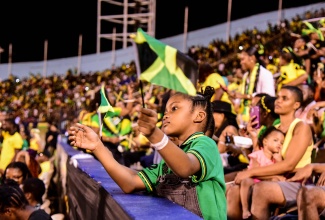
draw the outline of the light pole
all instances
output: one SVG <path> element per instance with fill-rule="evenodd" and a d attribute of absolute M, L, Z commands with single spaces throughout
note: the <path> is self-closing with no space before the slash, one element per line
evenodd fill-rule
<path fill-rule="evenodd" d="M 1 63 L 1 55 L 4 51 L 4 50 L 0 45 L 0 65 Z"/>

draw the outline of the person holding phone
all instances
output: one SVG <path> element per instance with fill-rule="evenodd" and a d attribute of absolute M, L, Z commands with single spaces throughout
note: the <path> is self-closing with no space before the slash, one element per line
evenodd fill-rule
<path fill-rule="evenodd" d="M 246 72 L 243 77 L 240 87 L 239 92 L 230 92 L 228 93 L 231 98 L 237 99 L 241 99 L 241 105 L 239 112 L 242 116 L 243 122 L 248 122 L 249 118 L 249 111 L 251 103 L 252 98 L 258 93 L 266 93 L 272 96 L 275 96 L 275 92 L 273 74 L 269 70 L 265 68 L 265 64 L 260 57 L 262 56 L 259 52 L 260 46 L 256 45 L 248 48 L 240 53 L 240 62 L 241 66 Z"/>
<path fill-rule="evenodd" d="M 253 122 L 257 122 L 255 123 L 254 123 L 253 127 L 257 129 L 259 129 L 261 127 L 260 122 L 260 107 L 258 106 L 254 106 L 250 108 L 250 118 L 252 118 Z"/>
<path fill-rule="evenodd" d="M 247 125 L 247 132 L 252 140 L 253 142 L 253 151 L 255 150 L 259 150 L 260 146 L 260 144 L 258 140 L 263 134 L 268 127 L 278 125 L 280 122 L 279 116 L 274 110 L 276 97 L 271 96 L 267 95 L 263 95 L 260 99 L 255 106 L 251 108 L 254 109 L 254 113 L 251 114 L 251 117 L 249 122 Z"/>

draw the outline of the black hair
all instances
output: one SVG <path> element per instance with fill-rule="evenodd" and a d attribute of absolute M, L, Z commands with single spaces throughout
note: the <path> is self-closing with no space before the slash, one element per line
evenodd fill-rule
<path fill-rule="evenodd" d="M 205 81 L 205 80 L 210 74 L 215 72 L 214 68 L 208 63 L 203 63 L 199 65 L 199 82 L 201 82 Z"/>
<path fill-rule="evenodd" d="M 19 125 L 15 122 L 15 118 L 11 117 L 7 117 L 6 119 L 5 117 L 5 122 L 11 124 L 13 126 L 14 130 L 18 132 L 19 134 L 20 130 Z"/>
<path fill-rule="evenodd" d="M 221 109 L 220 108 L 220 101 L 213 101 L 212 104 L 213 113 L 215 112 L 224 114 L 224 119 L 222 123 L 219 128 L 215 131 L 215 136 L 220 137 L 221 134 L 224 129 L 229 125 L 233 126 L 237 129 L 239 129 L 239 126 L 237 120 L 237 115 L 236 115 L 229 111 L 231 111 L 231 105 L 227 103 L 227 104 L 225 103 L 222 105 L 229 106 L 229 110 L 225 111 Z"/>
<path fill-rule="evenodd" d="M 44 182 L 40 179 L 35 177 L 31 178 L 29 178 L 23 181 L 23 185 L 22 188 L 24 193 L 31 193 L 36 201 L 41 204 L 43 203 L 43 199 L 42 198 L 46 191 Z"/>
<path fill-rule="evenodd" d="M 300 103 L 300 106 L 303 102 L 303 94 L 300 88 L 296 86 L 292 86 L 286 85 L 281 88 L 282 89 L 286 89 L 292 92 L 293 93 L 294 93 L 296 99 L 297 100 L 295 101 Z"/>
<path fill-rule="evenodd" d="M 265 132 L 259 137 L 259 140 L 260 146 L 264 147 L 263 146 L 263 140 L 269 136 L 272 132 L 278 132 L 284 135 L 285 135 L 282 131 L 275 127 L 273 126 L 269 126 L 271 127 L 266 128 Z"/>
<path fill-rule="evenodd" d="M 271 96 L 267 93 L 258 93 L 254 95 L 254 97 L 258 97 L 262 98 L 264 96 Z"/>
<path fill-rule="evenodd" d="M 260 49 L 259 45 L 253 45 L 255 46 L 251 46 L 244 50 L 244 52 L 245 52 L 250 56 L 255 56 L 256 59 L 259 64 L 264 67 L 266 66 L 264 61 L 260 58 L 263 55 L 259 53 L 259 49 Z"/>
<path fill-rule="evenodd" d="M 87 110 L 91 112 L 96 111 L 99 106 L 101 102 L 101 97 L 100 90 L 99 90 L 95 92 L 94 95 L 93 99 L 91 99 L 89 104 L 86 108 Z"/>
<path fill-rule="evenodd" d="M 24 209 L 28 204 L 28 202 L 23 192 L 20 188 L 18 184 L 14 184 L 10 183 L 11 184 L 4 184 L 0 185 L 0 213 L 5 213 L 7 208 L 14 207 L 12 208 Z"/>
<path fill-rule="evenodd" d="M 204 90 L 202 89 L 201 88 L 201 92 L 197 92 L 197 95 L 193 96 L 188 95 L 180 92 L 177 92 L 173 95 L 180 95 L 184 97 L 186 99 L 191 101 L 192 103 L 192 110 L 193 112 L 196 107 L 202 107 L 206 113 L 206 120 L 207 118 L 204 128 L 204 132 L 206 132 L 211 126 L 211 124 L 213 120 L 211 99 L 215 92 L 214 88 L 210 86 L 206 86 Z"/>
<path fill-rule="evenodd" d="M 303 65 L 301 59 L 294 53 L 293 49 L 289 46 L 288 47 L 284 47 L 281 51 L 281 54 L 280 54 L 283 59 L 289 63 L 292 59 L 292 61 L 300 66 L 302 66 Z"/>
<path fill-rule="evenodd" d="M 316 89 L 316 88 L 315 84 L 311 83 L 308 83 L 306 84 L 310 90 L 314 93 L 315 93 Z"/>
<path fill-rule="evenodd" d="M 262 96 L 260 100 L 259 100 L 257 104 L 260 108 L 262 111 L 267 112 L 275 119 L 279 118 L 279 115 L 274 111 L 275 107 L 275 103 L 276 97 L 274 97 L 269 95 L 265 95 L 267 96 Z"/>
<path fill-rule="evenodd" d="M 27 179 L 32 177 L 32 175 L 27 165 L 25 164 L 27 163 L 20 162 L 16 161 L 18 162 L 12 162 L 9 164 L 7 166 L 4 172 L 3 179 L 5 182 L 6 178 L 6 173 L 8 168 L 14 168 L 18 169 L 22 172 L 23 178 L 23 180 Z"/>
<path fill-rule="evenodd" d="M 206 132 L 205 131 L 205 135 L 211 138 L 213 137 L 215 130 L 215 121 L 213 120 L 211 120 L 211 122 Z"/>

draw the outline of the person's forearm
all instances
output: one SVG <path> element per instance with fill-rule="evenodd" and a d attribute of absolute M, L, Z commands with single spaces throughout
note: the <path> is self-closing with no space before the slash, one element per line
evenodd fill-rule
<path fill-rule="evenodd" d="M 308 166 L 312 166 L 313 172 L 317 173 L 321 173 L 325 172 L 325 164 L 321 163 L 313 163 Z"/>
<path fill-rule="evenodd" d="M 312 107 L 317 108 L 321 108 L 325 107 L 325 101 L 320 101 L 318 102 Z"/>
<path fill-rule="evenodd" d="M 286 84 L 285 85 L 291 86 L 295 86 L 299 85 L 304 82 L 304 81 L 308 79 L 308 77 L 307 73 L 306 73 L 302 75 Z"/>
<path fill-rule="evenodd" d="M 250 170 L 249 171 L 252 177 L 270 176 L 275 175 L 281 175 L 285 173 L 290 172 L 294 170 L 294 167 L 287 165 L 288 164 L 284 161 L 283 161 L 267 166 L 261 167 L 257 167 Z"/>
<path fill-rule="evenodd" d="M 160 150 L 159 149 L 159 154 L 160 154 L 168 166 L 175 174 L 183 178 L 185 178 L 193 174 L 192 170 L 193 166 L 192 167 L 193 164 L 189 157 L 182 149 L 175 145 L 172 141 L 168 140 L 168 142 L 166 146 Z M 152 135 L 149 137 L 147 137 L 150 142 L 154 144 L 160 142 L 165 134 L 158 128 L 156 128 Z"/>
<path fill-rule="evenodd" d="M 137 174 L 137 171 L 131 169 L 122 165 L 116 161 L 113 157 L 112 153 L 101 143 L 100 142 L 93 152 L 94 154 L 97 158 L 102 164 L 105 169 L 110 176 L 119 186 L 125 193 L 130 193 L 136 190 L 133 179 Z"/>
<path fill-rule="evenodd" d="M 315 101 L 319 101 L 320 100 L 321 90 L 321 85 L 317 85 L 315 91 L 314 97 Z"/>
<path fill-rule="evenodd" d="M 235 98 L 244 99 L 252 99 L 252 95 L 246 94 L 236 93 Z"/>

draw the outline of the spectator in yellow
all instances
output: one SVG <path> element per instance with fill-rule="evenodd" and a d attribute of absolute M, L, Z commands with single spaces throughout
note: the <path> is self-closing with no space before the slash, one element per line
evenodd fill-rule
<path fill-rule="evenodd" d="M 284 47 L 280 55 L 280 76 L 277 81 L 277 91 L 279 91 L 283 85 L 287 85 L 296 86 L 300 85 L 308 79 L 308 75 L 305 69 L 302 68 L 298 59 L 295 55 L 291 47 Z"/>
<path fill-rule="evenodd" d="M 23 140 L 19 132 L 19 127 L 15 122 L 13 118 L 6 118 L 3 122 L 2 126 L 1 137 L 0 139 L 3 139 L 2 144 L 2 148 L 0 158 L 0 173 L 4 173 L 3 172 L 7 166 L 14 158 L 16 154 L 17 153 L 22 149 L 23 141 Z"/>
<path fill-rule="evenodd" d="M 31 137 L 30 142 L 30 146 L 29 148 L 33 150 L 34 150 L 39 153 L 43 151 L 43 150 L 40 134 L 40 130 L 36 128 L 32 128 L 34 129 L 31 129 L 30 133 Z"/>
<path fill-rule="evenodd" d="M 214 68 L 208 63 L 204 63 L 199 66 L 199 91 L 201 91 L 201 89 L 205 89 L 205 87 L 210 86 L 214 88 L 216 93 L 212 96 L 211 101 L 218 100 L 220 100 L 232 104 L 232 103 L 229 98 L 227 93 L 225 91 L 227 90 L 227 86 L 222 76 L 214 70 Z"/>

